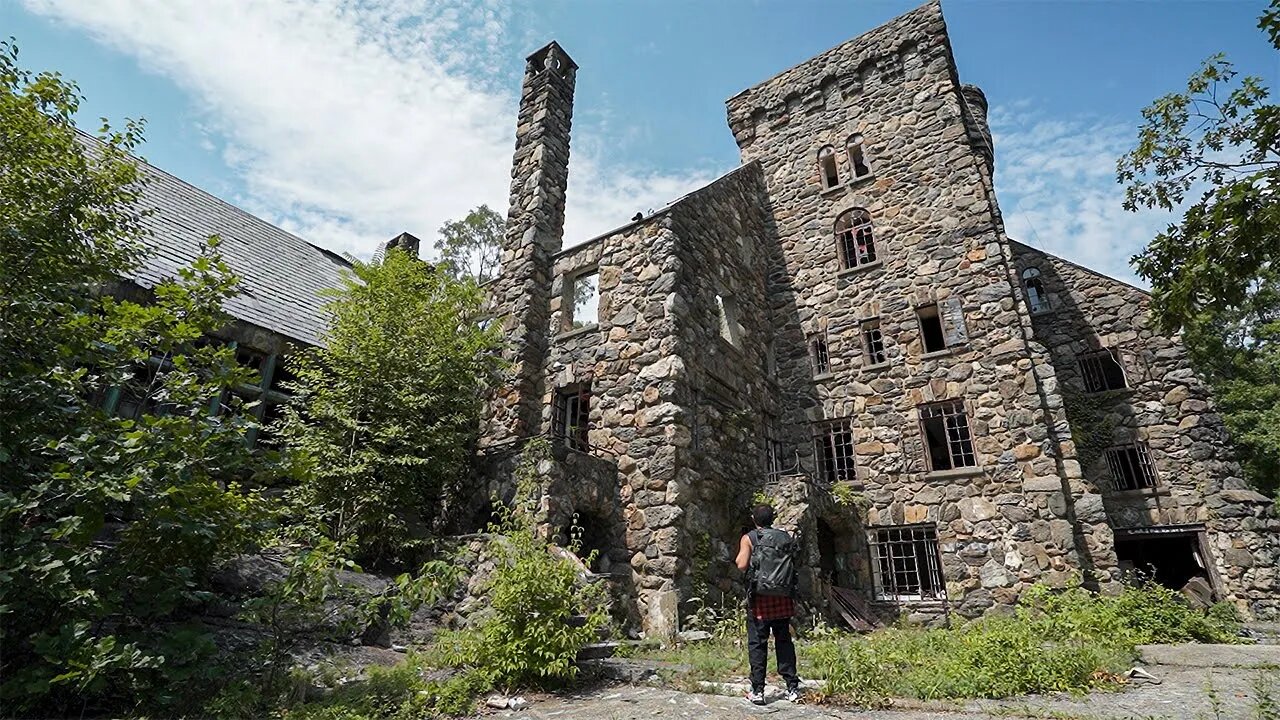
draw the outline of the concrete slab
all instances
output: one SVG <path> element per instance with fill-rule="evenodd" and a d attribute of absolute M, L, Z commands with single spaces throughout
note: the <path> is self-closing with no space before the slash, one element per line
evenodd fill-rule
<path fill-rule="evenodd" d="M 1146 664 L 1198 668 L 1280 668 L 1280 645 L 1177 644 L 1173 645 L 1143 645 L 1138 648 L 1140 656 Z"/>

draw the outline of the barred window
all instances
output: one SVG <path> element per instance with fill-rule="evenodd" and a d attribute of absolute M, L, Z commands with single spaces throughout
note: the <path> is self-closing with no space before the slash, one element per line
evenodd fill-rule
<path fill-rule="evenodd" d="M 835 223 L 835 232 L 841 269 L 848 269 L 877 261 L 877 254 L 870 215 L 865 209 L 857 208 L 841 214 Z"/>
<path fill-rule="evenodd" d="M 1105 455 L 1115 490 L 1132 490 L 1148 488 L 1154 488 L 1156 484 L 1156 475 L 1153 459 L 1148 446 L 1143 442 L 1107 449 Z"/>
<path fill-rule="evenodd" d="M 818 151 L 818 162 L 823 190 L 828 189 L 839 185 L 839 180 L 837 167 L 836 152 L 832 146 L 825 146 Z"/>
<path fill-rule="evenodd" d="M 785 465 L 786 459 L 784 446 L 781 440 L 781 434 L 775 418 L 766 418 L 765 425 L 765 436 L 766 472 L 768 479 L 774 480 L 782 476 L 786 470 Z"/>
<path fill-rule="evenodd" d="M 877 527 L 871 528 L 869 536 L 873 558 L 873 577 L 876 599 L 890 601 L 940 599 L 945 598 L 945 585 L 942 575 L 935 524 L 923 524 Z"/>
<path fill-rule="evenodd" d="M 949 401 L 920 406 L 921 427 L 927 448 L 928 469 L 932 471 L 946 470 L 961 467 L 976 466 L 977 462 L 968 421 L 961 401 Z"/>
<path fill-rule="evenodd" d="M 554 396 L 553 411 L 553 435 L 564 442 L 570 448 L 585 452 L 589 446 L 588 440 L 590 405 L 590 387 L 586 385 L 558 388 Z"/>
<path fill-rule="evenodd" d="M 821 331 L 818 335 L 814 336 L 810 341 L 810 355 L 815 375 L 823 375 L 830 372 L 830 358 L 828 345 L 825 331 Z"/>
<path fill-rule="evenodd" d="M 838 419 L 815 424 L 814 437 L 818 471 L 822 479 L 829 483 L 856 480 L 854 441 L 851 421 L 847 419 Z"/>
<path fill-rule="evenodd" d="M 1031 313 L 1039 313 L 1047 311 L 1050 307 L 1047 294 L 1040 276 L 1040 271 L 1036 268 L 1028 268 L 1022 272 L 1024 287 L 1026 291 Z"/>
<path fill-rule="evenodd" d="M 862 336 L 865 362 L 869 365 L 877 365 L 887 361 L 879 320 L 872 320 L 862 323 Z"/>
<path fill-rule="evenodd" d="M 1128 388 L 1124 371 L 1114 352 L 1110 350 L 1105 349 L 1082 355 L 1078 361 L 1086 392 L 1100 392 Z"/>
<path fill-rule="evenodd" d="M 847 152 L 852 170 L 853 178 L 857 179 L 868 176 L 871 172 L 866 159 L 864 145 L 864 137 L 860 134 L 855 134 L 848 139 L 847 146 Z"/>

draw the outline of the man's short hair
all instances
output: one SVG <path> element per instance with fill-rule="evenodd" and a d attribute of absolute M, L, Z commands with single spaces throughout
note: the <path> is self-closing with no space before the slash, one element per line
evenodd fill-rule
<path fill-rule="evenodd" d="M 774 510 L 771 506 L 762 504 L 755 507 L 752 512 L 752 518 L 756 525 L 760 527 L 770 527 L 774 520 L 775 515 Z"/>

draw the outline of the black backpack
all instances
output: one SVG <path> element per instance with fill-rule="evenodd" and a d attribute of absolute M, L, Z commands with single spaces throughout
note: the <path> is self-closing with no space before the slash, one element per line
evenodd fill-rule
<path fill-rule="evenodd" d="M 752 549 L 749 568 L 750 572 L 749 579 L 751 590 L 755 595 L 793 597 L 797 583 L 796 564 L 797 544 L 792 536 L 785 531 L 770 527 L 754 530 L 751 537 Z"/>

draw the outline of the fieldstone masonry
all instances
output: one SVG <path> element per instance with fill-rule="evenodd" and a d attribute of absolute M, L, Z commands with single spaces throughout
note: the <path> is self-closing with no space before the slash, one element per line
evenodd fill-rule
<path fill-rule="evenodd" d="M 565 435 L 561 394 L 571 388 L 587 407 L 587 445 L 558 451 L 547 517 L 590 516 L 606 571 L 627 591 L 632 622 L 647 633 L 672 634 L 694 604 L 741 596 L 731 561 L 754 494 L 764 491 L 780 507 L 782 524 L 800 530 L 806 559 L 801 592 L 820 611 L 829 585 L 855 590 L 887 617 L 904 611 L 925 622 L 953 612 L 970 617 L 1009 608 L 1033 582 L 1063 585 L 1078 576 L 1099 589 L 1112 590 L 1131 566 L 1165 562 L 1146 536 L 1190 538 L 1217 597 L 1233 601 L 1247 616 L 1276 616 L 1277 521 L 1264 499 L 1244 488 L 1222 424 L 1177 339 L 1159 336 L 1148 326 L 1145 293 L 1008 239 L 993 190 L 994 154 L 982 91 L 960 84 L 939 3 L 932 2 L 729 99 L 727 116 L 744 164 L 721 179 L 611 233 L 561 251 L 574 64 L 555 43 L 531 56 L 524 80 L 502 273 L 490 287 L 491 303 L 513 343 L 511 381 L 494 397 L 484 441 L 491 469 L 534 434 Z M 1094 430 L 1077 427 L 1086 405 L 1121 443 L 1137 436 L 1150 446 L 1158 484 L 1139 492 L 1114 492 Z M 1124 358 L 1130 388 L 1093 397 L 1080 386 L 1079 354 L 1112 347 Z M 572 327 L 573 282 L 585 272 L 599 274 L 598 322 Z M 886 527 L 926 532 L 927 542 L 884 550 Z M 889 587 L 893 573 L 937 575 L 936 589 Z M 925 420 L 941 402 L 953 413 L 944 434 L 928 435 Z M 843 422 L 841 462 L 832 461 L 829 421 Z M 861 218 L 856 245 L 837 236 L 847 217 Z M 818 160 L 825 147 L 836 150 L 835 183 Z M 1035 297 L 1028 297 L 1023 273 L 1034 266 L 1040 273 Z M 866 330 L 879 326 L 882 357 L 868 350 Z M 938 459 L 939 446 L 961 454 Z"/>

